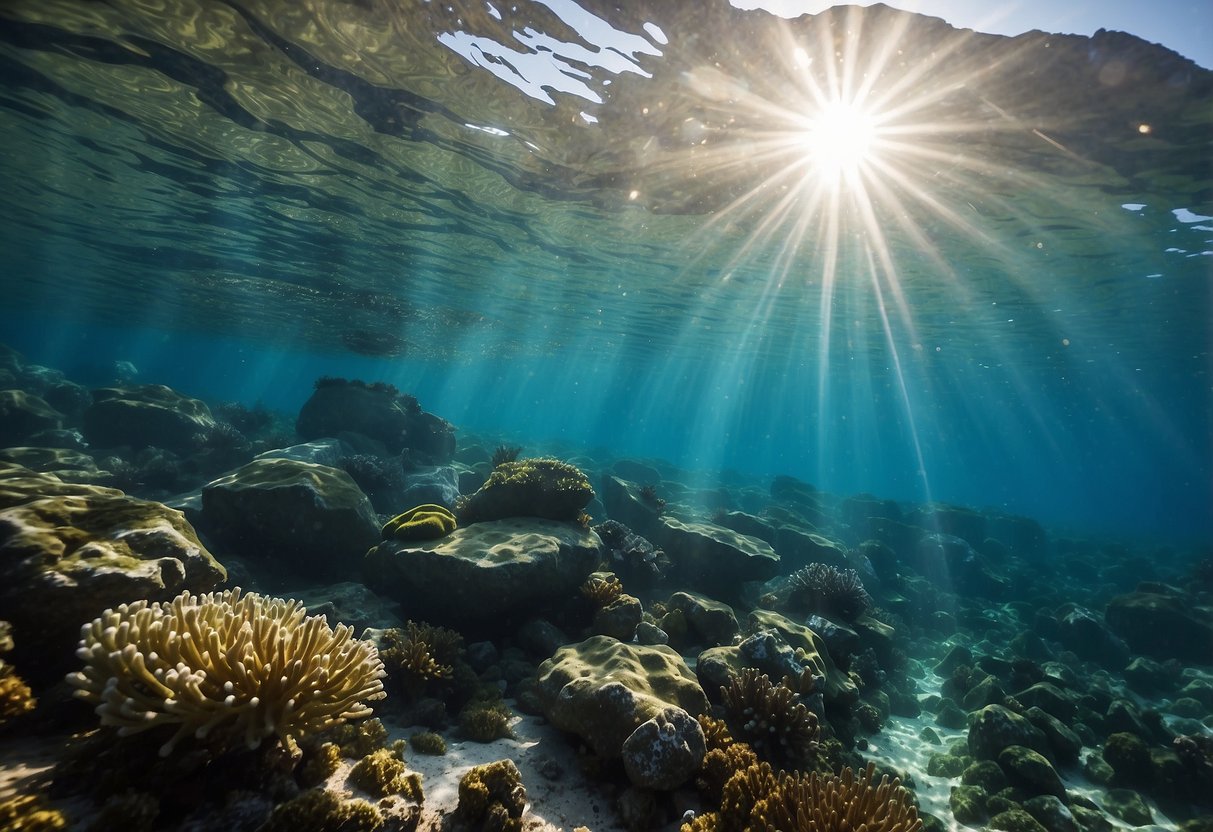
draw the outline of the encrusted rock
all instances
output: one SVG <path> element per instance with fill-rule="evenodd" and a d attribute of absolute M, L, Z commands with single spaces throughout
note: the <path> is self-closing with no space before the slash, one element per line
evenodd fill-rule
<path fill-rule="evenodd" d="M 642 724 L 623 742 L 622 755 L 625 771 L 634 785 L 657 790 L 672 790 L 684 784 L 700 766 L 706 753 L 706 742 L 699 721 L 680 708 L 667 708 Z"/>
<path fill-rule="evenodd" d="M 0 619 L 11 621 L 21 635 L 12 660 L 30 676 L 50 679 L 72 663 L 80 627 L 106 609 L 140 599 L 169 600 L 184 590 L 202 593 L 220 587 L 226 578 L 225 568 L 212 557 L 182 514 L 159 503 L 130 498 L 118 490 L 61 481 L 51 474 L 38 474 L 14 465 L 0 465 L 0 596 Z"/>
<path fill-rule="evenodd" d="M 137 448 L 152 446 L 180 452 L 190 450 L 195 444 L 197 435 L 214 428 L 216 423 L 207 405 L 202 401 L 188 397 L 164 385 L 139 385 L 127 387 L 100 388 L 92 391 L 93 403 L 83 413 L 83 435 L 92 446 L 103 448 L 126 446 Z"/>
<path fill-rule="evenodd" d="M 356 576 L 363 554 L 380 539 L 380 523 L 368 499 L 344 470 L 287 459 L 257 459 L 203 487 L 201 522 L 207 535 L 250 560 L 274 561 L 291 570 L 325 579 L 341 579 Z"/>
<path fill-rule="evenodd" d="M 539 667 L 537 693 L 546 717 L 560 729 L 578 735 L 601 757 L 620 758 L 624 743 L 640 725 L 673 706 L 694 717 L 707 711 L 707 700 L 693 673 L 678 653 L 669 647 L 626 644 L 606 636 L 595 636 L 580 643 L 563 647 Z"/>
<path fill-rule="evenodd" d="M 671 609 L 679 610 L 684 614 L 689 630 L 697 637 L 697 641 L 709 645 L 730 644 L 738 631 L 738 623 L 733 608 L 729 605 L 692 592 L 676 592 L 670 596 L 667 606 Z"/>
<path fill-rule="evenodd" d="M 512 518 L 466 526 L 441 539 L 420 542 L 385 541 L 367 553 L 363 567 L 366 582 L 375 590 L 401 603 L 411 616 L 441 624 L 461 625 L 491 622 L 503 616 L 519 617 L 535 615 L 541 608 L 572 596 L 601 559 L 601 543 L 596 534 L 575 524 L 535 518 Z"/>

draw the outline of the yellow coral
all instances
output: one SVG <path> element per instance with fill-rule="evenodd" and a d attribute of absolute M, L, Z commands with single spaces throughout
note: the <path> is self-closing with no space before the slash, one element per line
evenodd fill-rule
<path fill-rule="evenodd" d="M 605 607 L 618 598 L 623 593 L 623 586 L 617 576 L 609 573 L 598 573 L 590 576 L 580 587 L 581 594 L 586 598 L 597 608 Z"/>
<path fill-rule="evenodd" d="M 56 832 L 67 828 L 67 820 L 60 811 L 49 808 L 43 795 L 20 795 L 0 802 L 0 828 L 10 832 Z"/>
<path fill-rule="evenodd" d="M 356 786 L 377 798 L 381 798 L 394 794 L 401 794 L 410 799 L 420 803 L 423 797 L 420 775 L 408 772 L 402 760 L 391 750 L 384 748 L 367 755 L 354 766 L 350 773 L 350 779 Z"/>
<path fill-rule="evenodd" d="M 421 541 L 441 538 L 453 532 L 457 526 L 456 516 L 443 506 L 434 504 L 424 504 L 410 509 L 392 518 L 382 529 L 382 537 L 386 540 L 394 539 L 406 541 Z"/>
<path fill-rule="evenodd" d="M 454 829 L 498 829 L 504 832 L 516 832 L 522 828 L 521 817 L 526 808 L 527 798 L 519 770 L 511 760 L 501 760 L 474 767 L 461 777 L 458 788 L 459 799 L 454 816 Z"/>
<path fill-rule="evenodd" d="M 767 797 L 754 804 L 750 815 L 752 832 L 809 832 L 826 829 L 848 829 L 872 832 L 919 832 L 923 825 L 912 802 L 909 792 L 900 785 L 900 781 L 883 775 L 878 785 L 873 785 L 875 766 L 870 762 L 863 773 L 857 777 L 849 766 L 839 776 L 823 777 L 814 772 L 808 776 L 783 775 L 777 788 L 770 790 Z"/>
<path fill-rule="evenodd" d="M 176 734 L 160 749 L 167 756 L 184 736 L 238 738 L 253 749 L 271 735 L 286 740 L 372 713 L 363 700 L 383 699 L 383 668 L 374 645 L 354 639 L 348 626 L 329 627 L 324 616 L 307 616 L 300 602 L 245 594 L 238 589 L 194 597 L 188 591 L 169 602 L 124 604 L 84 626 L 78 656 L 86 662 L 84 670 L 67 676 L 77 696 L 95 705 L 103 725 L 119 726 L 119 735 L 129 735 L 161 725 L 179 725 Z"/>

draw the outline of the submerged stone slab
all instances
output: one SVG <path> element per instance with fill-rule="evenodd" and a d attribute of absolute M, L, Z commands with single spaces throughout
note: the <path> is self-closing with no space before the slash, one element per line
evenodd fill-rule
<path fill-rule="evenodd" d="M 365 580 L 373 589 L 400 602 L 407 617 L 454 625 L 485 621 L 503 616 L 532 616 L 540 609 L 570 597 L 596 567 L 604 552 L 597 534 L 577 524 L 536 518 L 512 518 L 466 525 L 441 539 L 419 542 L 386 540 L 368 552 L 363 564 Z"/>

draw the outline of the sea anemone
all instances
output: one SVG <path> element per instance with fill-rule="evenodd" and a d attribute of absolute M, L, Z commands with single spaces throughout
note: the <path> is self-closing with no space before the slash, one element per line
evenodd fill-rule
<path fill-rule="evenodd" d="M 792 602 L 806 605 L 812 612 L 828 617 L 836 617 L 846 621 L 854 621 L 871 606 L 871 600 L 857 572 L 852 569 L 842 570 L 824 563 L 813 563 L 793 573 L 789 579 Z"/>

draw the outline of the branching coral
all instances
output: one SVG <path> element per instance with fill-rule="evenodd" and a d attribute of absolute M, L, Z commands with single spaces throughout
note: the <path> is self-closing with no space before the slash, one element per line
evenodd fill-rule
<path fill-rule="evenodd" d="M 784 775 L 766 798 L 753 805 L 750 832 L 816 832 L 820 830 L 865 830 L 869 832 L 918 832 L 923 825 L 908 791 L 901 786 L 898 779 L 890 780 L 883 775 L 878 785 L 873 784 L 875 766 L 871 762 L 857 778 L 849 766 L 839 776 L 822 777 L 815 772 L 805 776 Z"/>
<path fill-rule="evenodd" d="M 380 655 L 389 677 L 409 696 L 418 696 L 430 682 L 452 678 L 455 663 L 463 655 L 462 638 L 456 631 L 423 623 L 409 621 L 404 629 L 394 628 L 384 631 L 380 639 L 381 645 Z"/>
<path fill-rule="evenodd" d="M 623 593 L 623 585 L 615 575 L 590 575 L 580 587 L 581 594 L 586 598 L 598 609 L 608 605 Z"/>
<path fill-rule="evenodd" d="M 768 676 L 752 668 L 744 668 L 721 691 L 727 722 L 733 735 L 737 740 L 749 743 L 760 757 L 784 768 L 793 769 L 804 763 L 814 749 L 820 732 L 817 716 L 800 702 L 796 693 L 784 684 L 772 684 Z"/>
<path fill-rule="evenodd" d="M 178 725 L 177 732 L 160 750 L 166 757 L 185 736 L 237 740 L 254 749 L 270 735 L 286 740 L 371 714 L 364 700 L 383 699 L 383 666 L 373 645 L 354 639 L 348 626 L 329 627 L 324 617 L 308 616 L 298 601 L 263 597 L 234 590 L 195 596 L 186 591 L 170 602 L 124 604 L 84 626 L 78 656 L 86 663 L 83 671 L 68 675 L 78 697 L 95 705 L 103 725 L 118 726 L 120 735 L 129 735 L 162 725 Z"/>
<path fill-rule="evenodd" d="M 822 563 L 813 563 L 793 573 L 789 579 L 792 602 L 804 604 L 814 613 L 840 618 L 846 621 L 853 621 L 871 606 L 871 599 L 865 589 L 857 572 L 852 569 L 841 570 L 836 567 Z"/>

